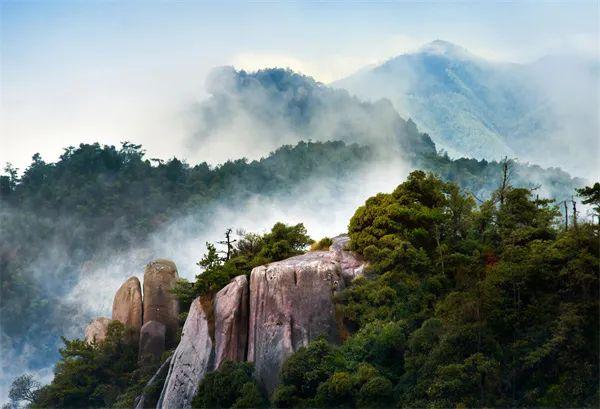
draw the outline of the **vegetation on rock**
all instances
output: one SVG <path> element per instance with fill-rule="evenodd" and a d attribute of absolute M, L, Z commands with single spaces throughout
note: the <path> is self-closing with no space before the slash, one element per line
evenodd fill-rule
<path fill-rule="evenodd" d="M 207 252 L 197 264 L 204 270 L 196 276 L 194 283 L 183 279 L 179 280 L 173 291 L 179 299 L 183 310 L 187 311 L 192 301 L 199 296 L 207 296 L 211 297 L 224 287 L 235 277 L 241 275 L 249 275 L 254 267 L 281 260 L 303 253 L 312 241 L 308 235 L 303 224 L 289 226 L 282 223 L 275 223 L 270 232 L 260 235 L 253 233 L 243 233 L 238 240 L 231 244 L 226 257 L 222 257 L 217 250 L 215 244 L 207 243 Z"/>
<path fill-rule="evenodd" d="M 339 296 L 339 309 L 355 333 L 340 346 L 328 346 L 318 341 L 295 353 L 286 363 L 282 383 L 274 395 L 274 402 L 282 406 L 363 407 L 399 406 L 414 407 L 499 407 L 503 406 L 588 407 L 598 406 L 599 297 L 598 290 L 599 241 L 598 228 L 590 223 L 582 223 L 565 231 L 556 223 L 557 209 L 549 200 L 532 199 L 531 190 L 508 187 L 478 207 L 453 184 L 446 183 L 432 175 L 417 170 L 393 192 L 372 197 L 357 210 L 349 225 L 352 248 L 370 261 L 367 277 L 359 279 Z M 316 376 L 296 377 L 285 374 L 307 373 L 306 364 L 313 354 L 319 354 L 319 363 L 329 362 Z M 367 367 L 374 372 L 362 386 L 358 374 Z"/>
<path fill-rule="evenodd" d="M 501 163 L 449 158 L 435 155 L 414 159 L 426 169 L 438 171 L 442 178 L 416 171 L 392 193 L 376 195 L 357 211 L 350 223 L 351 248 L 371 263 L 366 277 L 358 279 L 337 298 L 339 312 L 353 335 L 341 346 L 315 344 L 331 363 L 308 381 L 283 374 L 283 381 L 272 398 L 280 406 L 360 406 L 396 404 L 415 406 L 590 405 L 598 403 L 598 230 L 585 221 L 566 230 L 556 224 L 557 210 L 551 201 L 534 198 L 531 190 L 506 186 L 478 205 L 465 189 L 477 194 L 491 190 L 502 169 Z M 285 146 L 260 162 L 234 161 L 212 169 L 206 164 L 191 167 L 175 159 L 154 165 L 143 157 L 141 146 L 124 143 L 121 149 L 93 144 L 67 149 L 59 162 L 47 165 L 38 155 L 19 181 L 11 167 L 1 181 L 3 226 L 1 252 L 3 334 L 18 338 L 23 330 L 21 323 L 39 315 L 56 320 L 69 314 L 60 302 L 47 295 L 28 270 L 52 237 L 65 237 L 65 252 L 75 256 L 52 275 L 74 282 L 68 273 L 81 264 L 103 243 L 125 249 L 174 217 L 225 198 L 248 197 L 256 192 L 277 192 L 312 175 L 350 173 L 354 166 L 374 158 L 368 148 L 332 142 Z M 65 341 L 54 382 L 36 393 L 34 406 L 101 406 L 129 405 L 156 368 L 136 369 L 136 349 L 120 342 L 114 328 L 107 342 L 92 347 L 78 340 Z M 198 295 L 212 295 L 237 275 L 249 273 L 253 267 L 299 254 L 311 243 L 302 225 L 288 226 L 278 223 L 267 235 L 243 234 L 224 258 L 213 245 L 207 245 L 207 253 L 199 264 L 204 270 L 193 283 L 180 282 L 175 291 L 185 307 Z M 561 171 L 547 172 L 515 164 L 513 184 L 524 180 L 526 174 L 544 175 L 561 192 L 576 183 Z M 597 206 L 597 185 L 579 190 L 586 202 Z M 291 375 L 300 359 L 291 358 L 284 370 Z M 36 300 L 26 306 L 18 300 Z M 42 329 L 39 338 L 50 338 Z"/>

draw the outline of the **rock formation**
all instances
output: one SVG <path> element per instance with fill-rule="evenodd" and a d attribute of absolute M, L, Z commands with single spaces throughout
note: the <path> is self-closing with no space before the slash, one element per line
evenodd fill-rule
<path fill-rule="evenodd" d="M 210 335 L 209 326 L 209 321 L 199 298 L 196 298 L 191 305 L 189 313 L 183 328 L 181 340 L 173 355 L 166 380 L 158 403 L 157 408 L 187 409 L 191 407 L 192 400 L 196 393 L 200 381 L 208 371 L 212 369 L 213 353 L 213 342 Z"/>
<path fill-rule="evenodd" d="M 137 277 L 131 277 L 119 288 L 114 298 L 112 310 L 112 319 L 117 320 L 124 324 L 128 332 L 132 334 L 135 342 L 137 342 L 138 335 L 142 326 L 142 295 L 140 282 Z"/>
<path fill-rule="evenodd" d="M 279 383 L 279 371 L 285 359 L 302 346 L 306 345 L 312 340 L 322 335 L 332 342 L 337 342 L 339 338 L 338 324 L 336 320 L 333 295 L 345 286 L 336 253 L 327 251 L 315 251 L 253 269 L 250 280 L 250 304 L 248 360 L 255 363 L 255 375 L 270 394 Z"/>
<path fill-rule="evenodd" d="M 166 326 L 162 323 L 155 321 L 147 321 L 142 327 L 139 336 L 139 359 L 150 359 L 159 360 L 165 350 L 165 344 Z"/>
<path fill-rule="evenodd" d="M 88 325 L 85 330 L 85 342 L 90 343 L 96 342 L 97 343 L 104 341 L 106 339 L 108 331 L 108 326 L 111 321 L 111 319 L 104 317 L 100 317 L 92 320 Z"/>
<path fill-rule="evenodd" d="M 152 406 L 156 396 L 151 394 L 152 390 L 163 385 L 156 408 L 190 408 L 200 382 L 207 372 L 217 369 L 225 360 L 254 362 L 256 378 L 270 394 L 278 384 L 281 366 L 291 354 L 317 337 L 323 336 L 333 343 L 340 341 L 342 324 L 337 320 L 333 295 L 362 273 L 366 262 L 347 249 L 349 236 L 339 236 L 334 238 L 328 251 L 316 251 L 254 268 L 249 281 L 245 275 L 237 276 L 211 299 L 198 297 L 191 305 L 179 344 L 167 365 L 163 365 L 137 402 L 137 407 Z M 146 265 L 143 287 L 144 291 L 142 301 L 139 281 L 135 278 L 128 279 L 117 292 L 113 305 L 113 318 L 132 328 L 138 328 L 139 323 L 143 322 L 139 334 L 139 359 L 159 359 L 166 348 L 174 345 L 178 324 L 179 305 L 174 295 L 170 293 L 178 277 L 175 264 L 167 260 L 157 260 Z M 105 339 L 109 322 L 109 318 L 97 318 L 86 329 L 86 340 L 99 342 Z"/>
<path fill-rule="evenodd" d="M 246 357 L 247 336 L 248 328 L 248 281 L 246 275 L 242 275 L 235 278 L 225 287 L 216 294 L 214 302 L 215 332 L 215 368 L 219 368 L 222 363 L 226 360 L 235 361 L 244 361 Z"/>
<path fill-rule="evenodd" d="M 366 264 L 364 260 L 357 254 L 347 250 L 350 240 L 349 235 L 340 235 L 333 238 L 329 251 L 333 253 L 340 264 L 341 272 L 343 278 L 346 284 L 348 284 L 355 278 L 363 275 Z"/>
<path fill-rule="evenodd" d="M 179 303 L 176 297 L 170 292 L 178 278 L 177 268 L 173 262 L 168 260 L 159 259 L 152 262 L 147 265 L 145 270 L 143 287 L 144 291 L 143 308 L 143 322 L 144 324 L 150 321 L 156 321 L 162 323 L 166 326 L 166 347 L 174 346 L 178 327 Z"/>

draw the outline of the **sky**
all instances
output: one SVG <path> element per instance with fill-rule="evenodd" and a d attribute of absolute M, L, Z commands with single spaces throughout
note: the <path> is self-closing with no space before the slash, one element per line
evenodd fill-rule
<path fill-rule="evenodd" d="M 46 161 L 55 161 L 65 147 L 83 142 L 114 144 L 127 140 L 143 144 L 150 157 L 191 157 L 183 141 L 191 131 L 189 117 L 192 105 L 206 97 L 203 80 L 214 66 L 229 65 L 248 70 L 276 66 L 289 67 L 327 83 L 344 77 L 365 66 L 380 63 L 393 56 L 413 50 L 432 40 L 442 39 L 462 45 L 474 53 L 489 59 L 518 62 L 530 62 L 546 54 L 566 49 L 598 54 L 599 15 L 598 2 L 491 2 L 275 2 L 72 1 L 1 1 L 0 12 L 0 165 L 10 162 L 21 169 L 27 166 L 32 155 L 38 151 Z"/>
<path fill-rule="evenodd" d="M 534 2 L 530 1 L 508 2 L 318 2 L 150 1 L 0 1 L 0 165 L 10 162 L 23 171 L 36 151 L 47 161 L 56 161 L 65 147 L 86 142 L 118 145 L 123 140 L 143 144 L 150 158 L 197 158 L 187 142 L 194 127 L 195 104 L 207 97 L 204 80 L 213 67 L 229 65 L 248 70 L 277 66 L 292 68 L 325 83 L 341 79 L 360 69 L 413 50 L 435 39 L 450 40 L 487 59 L 528 63 L 552 52 L 575 51 L 598 56 L 600 28 L 598 2 Z M 214 226 L 203 231 L 180 219 L 168 228 L 184 235 L 173 241 L 179 248 L 165 248 L 163 236 L 157 235 L 152 249 L 193 267 L 198 244 L 216 239 L 226 223 L 256 231 L 275 220 L 304 221 L 314 238 L 342 231 L 358 203 L 375 192 L 390 190 L 407 169 L 385 168 L 363 176 L 368 183 L 355 182 L 341 198 L 336 192 L 334 214 L 327 194 L 313 187 L 299 203 L 249 203 L 239 215 L 223 210 L 214 217 Z M 100 303 L 95 309 L 108 312 L 113 291 L 132 264 L 133 252 L 120 255 L 119 270 L 112 265 L 82 281 L 71 296 Z M 0 374 L 0 403 L 5 399 L 7 382 L 15 374 Z M 105 280 L 103 297 L 95 294 L 98 276 Z M 199 158 L 211 162 L 211 157 Z M 96 297 L 87 296 L 92 290 Z"/>

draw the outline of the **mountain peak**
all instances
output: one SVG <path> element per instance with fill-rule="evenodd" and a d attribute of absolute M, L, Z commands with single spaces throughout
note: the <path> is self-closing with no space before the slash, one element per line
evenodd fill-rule
<path fill-rule="evenodd" d="M 437 55 L 441 55 L 449 57 L 465 59 L 466 58 L 471 58 L 472 54 L 466 49 L 460 46 L 450 42 L 443 40 L 437 39 L 420 47 L 417 52 L 421 53 Z"/>

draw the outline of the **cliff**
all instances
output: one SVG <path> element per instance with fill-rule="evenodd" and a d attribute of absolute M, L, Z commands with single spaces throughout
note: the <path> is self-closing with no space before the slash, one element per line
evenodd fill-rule
<path fill-rule="evenodd" d="M 157 408 L 189 408 L 200 381 L 206 373 L 218 368 L 224 360 L 242 361 L 246 360 L 254 363 L 256 377 L 260 385 L 270 394 L 279 383 L 279 373 L 283 363 L 291 354 L 317 337 L 324 336 L 332 342 L 340 342 L 340 327 L 336 319 L 333 296 L 350 281 L 362 273 L 364 262 L 344 248 L 348 241 L 347 236 L 337 236 L 328 251 L 315 251 L 254 268 L 251 273 L 249 283 L 246 276 L 238 276 L 217 293 L 213 302 L 214 334 L 210 334 L 209 313 L 199 298 L 194 301 L 184 327 L 181 341 L 174 354 Z"/>
<path fill-rule="evenodd" d="M 198 298 L 192 303 L 182 331 L 181 339 L 168 363 L 168 370 L 156 408 L 190 408 L 200 382 L 206 374 L 219 368 L 224 361 L 248 361 L 254 363 L 256 380 L 269 395 L 279 383 L 279 374 L 282 364 L 290 355 L 320 335 L 332 342 L 341 341 L 341 327 L 336 318 L 333 296 L 356 277 L 362 274 L 364 263 L 360 258 L 345 249 L 348 240 L 347 236 L 337 236 L 328 251 L 315 251 L 254 268 L 248 278 L 244 275 L 236 277 L 210 300 Z M 140 304 L 135 280 L 129 279 L 116 294 L 113 318 L 139 330 L 139 322 L 145 322 L 136 338 L 140 343 L 140 359 L 158 358 L 168 342 L 165 331 L 175 318 L 179 307 L 171 300 L 165 300 L 157 296 L 166 297 L 165 288 L 173 285 L 177 270 L 174 264 L 165 260 L 159 260 L 147 265 L 144 283 L 143 318 L 139 319 Z M 143 395 L 137 399 L 137 408 L 143 407 L 147 397 Z M 164 364 L 160 371 L 167 371 Z M 153 277 L 160 272 L 162 277 Z"/>

